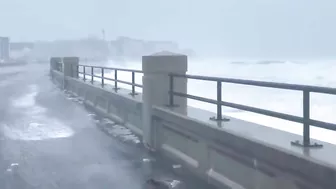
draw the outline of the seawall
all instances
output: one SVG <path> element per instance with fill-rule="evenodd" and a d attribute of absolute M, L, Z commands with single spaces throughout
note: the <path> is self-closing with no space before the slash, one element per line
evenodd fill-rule
<path fill-rule="evenodd" d="M 183 167 L 189 170 L 200 178 L 220 187 L 220 188 L 249 189 L 334 189 L 336 185 L 336 163 L 334 159 L 336 152 L 336 146 L 321 142 L 325 146 L 321 149 L 309 149 L 292 146 L 289 141 L 298 140 L 299 136 L 230 117 L 230 122 L 215 122 L 208 119 L 216 114 L 204 110 L 191 107 L 187 107 L 186 111 L 181 112 L 180 107 L 152 106 L 150 121 L 153 126 L 151 133 L 151 143 L 156 152 L 181 163 Z M 80 78 L 65 76 L 61 71 L 51 70 L 51 76 L 54 82 L 66 90 L 75 94 L 87 104 L 103 115 L 123 124 L 137 134 L 144 137 L 146 132 L 143 123 L 144 106 L 143 95 L 139 94 L 134 96 L 130 95 L 130 90 L 124 89 L 114 90 L 109 84 L 102 87 L 100 83 L 91 83 Z"/>

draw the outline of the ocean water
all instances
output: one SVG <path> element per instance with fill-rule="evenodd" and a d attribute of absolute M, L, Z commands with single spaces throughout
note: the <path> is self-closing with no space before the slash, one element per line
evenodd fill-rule
<path fill-rule="evenodd" d="M 219 77 L 234 78 L 287 83 L 313 85 L 329 87 L 336 87 L 336 64 L 332 61 L 306 61 L 294 62 L 289 61 L 281 63 L 277 63 L 259 64 L 255 61 L 244 61 L 244 63 L 227 60 L 210 59 L 196 60 L 190 59 L 188 66 L 188 74 L 202 75 Z M 300 116 L 302 116 L 302 92 L 278 89 L 273 89 L 233 84 L 229 84 L 223 83 L 222 99 L 226 101 L 256 107 L 279 112 Z M 223 114 L 226 115 L 292 133 L 302 135 L 303 126 L 300 124 L 258 114 L 223 107 Z M 311 93 L 311 108 L 310 110 L 311 118 L 329 122 L 336 123 L 336 116 L 334 116 L 336 109 L 336 96 L 323 94 Z M 199 96 L 216 99 L 216 83 L 207 81 L 188 80 L 188 93 Z M 311 127 L 311 138 L 331 143 L 336 144 L 336 132 L 314 127 Z M 108 64 L 109 67 L 118 67 L 141 70 L 141 62 L 125 62 L 121 64 L 111 61 Z M 216 106 L 198 101 L 188 100 L 189 105 L 216 112 Z M 119 72 L 117 78 L 126 81 L 131 81 L 131 74 L 126 72 Z M 136 74 L 136 82 L 141 85 L 142 82 L 141 74 Z M 130 88 L 130 86 L 119 84 L 120 87 Z M 104 75 L 113 78 L 114 73 Z M 135 89 L 141 93 L 140 88 Z"/>

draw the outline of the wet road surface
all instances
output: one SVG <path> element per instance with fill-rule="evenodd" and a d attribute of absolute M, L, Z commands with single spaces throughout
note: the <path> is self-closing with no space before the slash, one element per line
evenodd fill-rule
<path fill-rule="evenodd" d="M 57 88 L 50 82 L 48 74 L 48 66 L 42 66 L 37 64 L 20 67 L 13 67 L 0 70 L 0 189 L 103 189 L 107 188 L 116 189 L 141 189 L 146 179 L 153 177 L 175 183 L 181 182 L 185 188 L 200 189 L 210 188 L 206 184 L 188 175 L 175 174 L 179 166 L 148 153 L 142 148 L 139 138 L 132 134 L 128 129 L 114 123 L 110 120 L 100 117 L 91 112 L 82 105 L 80 100 L 74 98 Z"/>

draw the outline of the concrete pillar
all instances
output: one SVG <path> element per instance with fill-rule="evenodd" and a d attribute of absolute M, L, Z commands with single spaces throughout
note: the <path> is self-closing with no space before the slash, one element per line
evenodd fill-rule
<path fill-rule="evenodd" d="M 63 70 L 64 76 L 72 77 L 76 77 L 77 78 L 78 76 L 77 67 L 79 63 L 79 58 L 77 57 L 64 57 L 63 60 Z"/>
<path fill-rule="evenodd" d="M 51 57 L 50 60 L 50 70 L 56 70 L 57 66 L 57 63 L 61 63 L 62 62 L 62 58 L 58 57 Z"/>
<path fill-rule="evenodd" d="M 78 76 L 77 67 L 79 63 L 79 58 L 77 57 L 64 57 L 63 60 L 63 89 L 66 90 L 67 86 L 67 81 L 66 77 L 73 77 L 77 78 Z"/>
<path fill-rule="evenodd" d="M 50 60 L 50 77 L 53 78 L 53 76 L 52 71 L 57 69 L 57 64 L 61 62 L 62 62 L 62 58 L 58 57 L 51 57 Z"/>
<path fill-rule="evenodd" d="M 188 64 L 187 56 L 185 55 L 168 52 L 161 52 L 151 55 L 142 57 L 143 82 L 143 113 L 142 117 L 143 135 L 143 142 L 147 147 L 155 149 L 155 125 L 152 124 L 152 106 L 167 106 L 169 103 L 169 88 L 170 84 L 169 79 L 169 73 L 186 74 L 187 70 Z M 187 93 L 187 78 L 175 78 L 174 83 L 173 90 L 176 92 Z M 186 112 L 187 108 L 187 98 L 174 97 L 174 102 L 179 106 L 175 109 L 181 113 Z"/>

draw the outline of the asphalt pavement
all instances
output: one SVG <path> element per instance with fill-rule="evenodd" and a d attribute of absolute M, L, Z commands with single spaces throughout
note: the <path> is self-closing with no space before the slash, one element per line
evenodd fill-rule
<path fill-rule="evenodd" d="M 81 101 L 56 87 L 50 80 L 48 74 L 48 66 L 40 64 L 25 65 L 27 66 L 4 68 L 0 70 L 0 189 L 7 189 L 123 189 L 140 189 L 145 188 L 144 184 L 147 179 L 152 178 L 165 181 L 173 186 L 196 189 L 207 189 L 211 186 L 189 175 L 177 174 L 182 167 L 147 152 L 143 148 L 138 137 L 126 128 L 98 115 L 86 108 Z"/>

